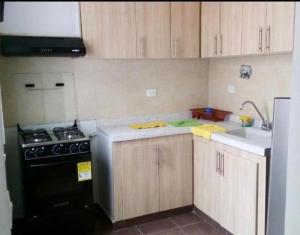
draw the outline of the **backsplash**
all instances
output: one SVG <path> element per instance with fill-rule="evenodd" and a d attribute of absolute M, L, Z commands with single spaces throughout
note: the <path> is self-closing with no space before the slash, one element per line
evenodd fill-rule
<path fill-rule="evenodd" d="M 70 59 L 68 58 L 1 58 L 1 78 L 5 126 L 11 126 L 15 125 L 14 113 L 10 107 L 9 94 L 9 85 L 13 74 L 20 73 L 73 73 L 75 80 L 75 90 L 78 118 L 81 120 L 85 120 L 113 118 L 124 118 L 134 116 L 150 115 L 162 113 L 177 113 L 186 112 L 192 107 L 207 106 L 208 90 L 208 60 L 94 60 L 83 58 Z M 153 88 L 157 90 L 157 97 L 146 97 L 146 89 Z M 52 110 L 57 113 L 60 110 Z"/>
<path fill-rule="evenodd" d="M 247 114 L 252 115 L 257 118 L 259 118 L 253 107 L 246 105 L 243 111 L 240 111 L 240 107 L 243 101 L 250 100 L 254 102 L 265 117 L 272 121 L 273 109 L 273 97 L 290 96 L 290 83 L 292 76 L 292 54 L 283 54 L 281 55 L 255 56 L 217 59 L 211 59 L 209 62 L 209 105 L 217 108 L 231 111 L 238 115 L 241 114 Z M 252 75 L 250 79 L 240 79 L 240 65 L 252 65 Z M 231 85 L 235 87 L 235 93 L 227 93 L 228 85 Z"/>

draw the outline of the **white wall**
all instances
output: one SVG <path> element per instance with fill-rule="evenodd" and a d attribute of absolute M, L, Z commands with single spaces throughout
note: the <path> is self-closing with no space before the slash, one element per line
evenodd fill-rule
<path fill-rule="evenodd" d="M 300 124 L 299 120 L 300 112 L 300 3 L 296 3 L 295 35 L 294 54 L 293 66 L 292 91 L 291 90 L 292 96 L 290 108 L 290 114 L 289 147 L 288 153 L 287 174 L 287 183 L 286 206 L 285 231 L 285 235 L 296 235 L 300 234 L 300 170 L 299 172 L 300 162 L 299 148 L 300 140 L 299 136 L 300 130 Z"/>
<path fill-rule="evenodd" d="M 33 36 L 53 36 L 80 37 L 81 35 L 79 4 L 78 2 L 5 2 L 4 7 L 4 21 L 0 23 L 0 34 Z"/>

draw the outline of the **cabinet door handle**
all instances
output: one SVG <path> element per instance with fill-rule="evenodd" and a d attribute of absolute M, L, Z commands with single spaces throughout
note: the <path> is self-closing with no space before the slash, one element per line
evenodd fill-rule
<path fill-rule="evenodd" d="M 214 38 L 214 54 L 217 55 L 217 33 Z"/>
<path fill-rule="evenodd" d="M 217 150 L 216 153 L 216 172 L 219 173 L 220 165 L 219 167 L 220 159 L 219 161 L 220 154 Z"/>
<path fill-rule="evenodd" d="M 271 27 L 269 24 L 266 31 L 267 33 L 267 37 L 266 35 L 267 39 L 267 46 L 266 47 L 267 51 L 270 51 L 270 39 L 271 33 L 270 35 L 271 31 L 270 33 L 271 29 Z"/>
<path fill-rule="evenodd" d="M 140 40 L 140 57 L 145 57 L 145 39 L 143 36 Z"/>
<path fill-rule="evenodd" d="M 224 162 L 225 164 L 224 159 L 224 153 L 221 154 L 222 162 L 221 173 L 224 177 L 225 171 L 225 167 Z"/>
<path fill-rule="evenodd" d="M 159 146 L 156 146 L 157 158 L 155 162 L 155 164 L 159 165 L 158 166 L 158 168 L 161 160 L 161 157 L 160 150 Z"/>
<path fill-rule="evenodd" d="M 258 46 L 258 50 L 262 52 L 262 27 L 259 27 L 259 37 Z"/>
<path fill-rule="evenodd" d="M 178 47 L 179 43 L 179 39 L 177 37 L 175 40 L 175 57 L 179 56 L 178 55 L 178 51 L 179 51 Z"/>
<path fill-rule="evenodd" d="M 223 36 L 224 35 L 220 34 L 220 52 L 221 56 L 223 52 Z"/>

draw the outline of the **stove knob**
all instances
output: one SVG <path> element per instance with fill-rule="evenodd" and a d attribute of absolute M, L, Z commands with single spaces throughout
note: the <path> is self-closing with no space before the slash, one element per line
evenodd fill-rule
<path fill-rule="evenodd" d="M 25 158 L 29 159 L 34 158 L 35 154 L 34 156 L 34 148 L 30 149 L 27 149 L 24 154 L 25 156 Z"/>
<path fill-rule="evenodd" d="M 79 151 L 82 152 L 88 152 L 89 148 L 88 144 L 86 141 L 85 143 L 81 143 L 79 146 Z"/>
<path fill-rule="evenodd" d="M 54 145 L 52 148 L 52 153 L 55 154 L 59 154 L 60 153 L 60 149 L 59 145 Z"/>
<path fill-rule="evenodd" d="M 70 152 L 73 153 L 78 153 L 79 152 L 79 148 L 78 143 L 76 144 L 71 144 L 70 147 Z"/>
<path fill-rule="evenodd" d="M 42 148 L 37 148 L 35 151 L 35 156 L 38 157 L 42 156 L 44 153 L 44 147 L 40 147 Z"/>
<path fill-rule="evenodd" d="M 64 144 L 60 144 L 59 147 L 59 153 L 62 154 L 67 154 L 68 152 L 68 148 L 65 147 Z"/>

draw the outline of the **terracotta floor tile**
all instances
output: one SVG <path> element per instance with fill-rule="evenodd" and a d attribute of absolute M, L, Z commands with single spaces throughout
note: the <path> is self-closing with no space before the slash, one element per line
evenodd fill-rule
<path fill-rule="evenodd" d="M 180 215 L 172 217 L 171 216 L 171 220 L 177 225 L 180 226 L 184 226 L 195 223 L 200 222 L 201 220 L 196 214 L 192 213 L 187 213 L 185 214 Z"/>
<path fill-rule="evenodd" d="M 175 228 L 176 226 L 171 220 L 167 218 L 168 219 L 164 219 L 138 225 L 138 228 L 145 234 L 151 234 L 160 232 L 164 231 L 169 230 L 172 228 Z"/>

